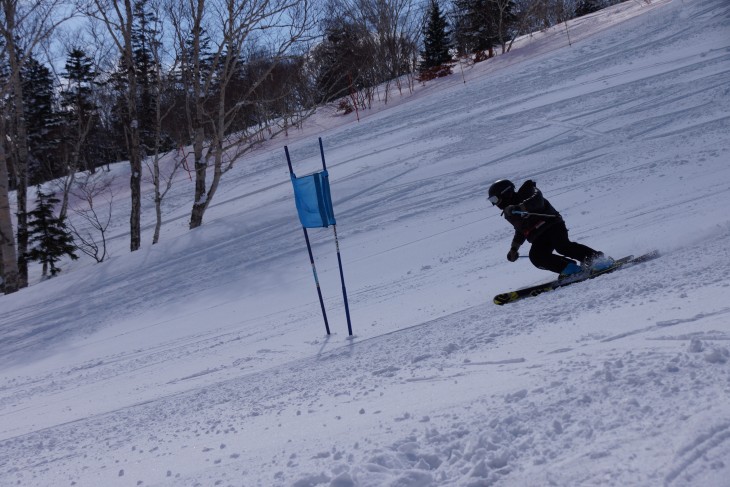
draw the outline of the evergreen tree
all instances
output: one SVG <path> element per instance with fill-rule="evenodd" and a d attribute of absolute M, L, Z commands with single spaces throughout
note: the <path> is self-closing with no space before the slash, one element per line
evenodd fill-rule
<path fill-rule="evenodd" d="M 39 183 L 57 176 L 62 168 L 57 156 L 58 148 L 60 144 L 60 119 L 54 109 L 55 99 L 54 84 L 50 69 L 31 57 L 23 66 L 21 73 L 24 94 L 27 98 L 24 107 L 27 131 L 29 154 L 28 177 L 30 183 Z"/>
<path fill-rule="evenodd" d="M 339 18 L 330 21 L 326 29 L 324 41 L 314 49 L 313 56 L 316 67 L 316 84 L 322 101 L 329 101 L 346 96 L 365 87 L 373 85 L 375 81 L 370 74 L 374 65 L 373 53 L 365 41 L 370 35 L 361 25 Z"/>
<path fill-rule="evenodd" d="M 28 228 L 30 249 L 27 253 L 27 260 L 32 261 L 39 261 L 43 266 L 43 277 L 47 275 L 49 268 L 51 277 L 55 276 L 61 269 L 56 267 L 56 263 L 64 256 L 68 256 L 74 260 L 78 258 L 74 252 L 76 248 L 73 242 L 73 238 L 65 224 L 65 220 L 54 216 L 53 208 L 60 201 L 51 194 L 44 193 L 39 185 L 36 192 L 37 198 L 36 208 L 29 213 L 29 221 Z"/>
<path fill-rule="evenodd" d="M 440 66 L 451 61 L 451 56 L 449 52 L 450 44 L 447 20 L 441 12 L 439 4 L 437 0 L 431 0 L 428 15 L 428 20 L 424 28 L 424 49 L 421 53 L 422 59 L 418 68 L 422 73 L 428 69 Z"/>
<path fill-rule="evenodd" d="M 138 106 L 138 114 L 142 144 L 148 154 L 155 145 L 157 97 L 155 93 L 159 84 L 158 75 L 158 64 L 155 54 L 160 48 L 159 33 L 158 26 L 159 22 L 157 18 L 149 9 L 149 0 L 137 0 L 134 4 L 134 25 L 132 31 L 132 39 L 134 62 L 138 86 L 137 102 Z"/>
<path fill-rule="evenodd" d="M 454 0 L 455 14 L 454 36 L 459 53 L 473 53 L 480 54 L 486 51 L 489 57 L 494 56 L 494 47 L 500 44 L 504 45 L 512 36 L 511 31 L 515 18 L 514 12 L 515 8 L 514 3 L 510 0 Z"/>
<path fill-rule="evenodd" d="M 98 123 L 98 107 L 94 98 L 94 91 L 98 85 L 96 81 L 97 77 L 92 60 L 79 48 L 74 48 L 69 52 L 65 66 L 64 77 L 68 80 L 68 84 L 61 94 L 61 106 L 64 110 L 64 131 L 66 135 L 64 142 L 68 154 L 67 158 L 73 170 L 88 170 L 93 172 L 100 158 L 97 145 L 89 142 L 98 139 L 99 128 Z"/>
<path fill-rule="evenodd" d="M 127 143 L 128 128 L 131 124 L 129 117 L 126 98 L 128 82 L 127 75 L 123 65 L 124 61 L 120 59 L 115 69 L 110 72 L 105 86 L 107 91 L 108 103 L 108 110 L 105 114 L 105 122 L 108 133 L 108 140 L 107 144 L 111 159 L 115 161 L 130 159 Z"/>
<path fill-rule="evenodd" d="M 577 18 L 600 10 L 606 6 L 602 0 L 580 0 L 577 2 L 575 14 Z"/>

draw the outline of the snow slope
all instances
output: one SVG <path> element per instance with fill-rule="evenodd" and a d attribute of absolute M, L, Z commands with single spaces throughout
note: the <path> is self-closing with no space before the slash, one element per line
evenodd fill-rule
<path fill-rule="evenodd" d="M 162 242 L 151 247 L 152 201 L 145 202 L 145 244 L 142 250 L 128 254 L 126 168 L 122 163 L 111 170 L 118 184 L 109 261 L 98 265 L 88 259 L 63 265 L 62 275 L 0 299 L 0 485 L 43 486 L 422 486 L 551 485 L 730 486 L 730 249 L 730 6 L 723 0 L 628 2 L 569 23 L 570 46 L 563 26 L 521 40 L 510 53 L 400 95 L 355 119 L 323 110 L 302 129 L 246 157 L 226 177 L 201 229 L 186 230 L 193 183 L 182 172 L 166 201 Z M 513 264 L 505 261 L 512 230 L 484 198 L 489 183 L 504 176 L 519 182 L 532 177 L 566 218 L 572 237 L 617 257 L 659 248 L 661 259 L 505 307 L 493 306 L 492 295 L 552 277 L 522 259 Z M 295 212 L 283 148 L 287 143 L 298 175 L 319 169 L 318 136 L 324 139 L 355 335 L 348 338 L 331 229 L 310 230 L 332 333 L 326 336 L 302 233 Z"/>

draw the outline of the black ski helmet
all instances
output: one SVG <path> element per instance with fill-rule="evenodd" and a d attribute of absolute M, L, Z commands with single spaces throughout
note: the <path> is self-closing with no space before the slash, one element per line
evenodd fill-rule
<path fill-rule="evenodd" d="M 502 179 L 498 180 L 491 185 L 488 192 L 488 198 L 492 205 L 497 205 L 505 196 L 509 196 L 514 193 L 515 189 L 515 185 L 510 180 Z"/>

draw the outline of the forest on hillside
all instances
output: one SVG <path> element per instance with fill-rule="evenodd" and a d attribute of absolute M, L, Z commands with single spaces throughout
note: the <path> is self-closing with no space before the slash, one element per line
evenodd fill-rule
<path fill-rule="evenodd" d="M 320 105 L 334 101 L 343 112 L 368 109 L 378 95 L 377 86 L 411 91 L 415 83 L 448 74 L 457 58 L 477 63 L 509 50 L 514 39 L 618 2 L 613 0 L 261 0 L 41 0 L 34 2 L 0 0 L 0 278 L 1 288 L 6 294 L 27 286 L 29 256 L 53 267 L 54 244 L 46 237 L 46 247 L 33 246 L 54 230 L 67 247 L 71 235 L 82 252 L 102 262 L 104 222 L 94 211 L 83 214 L 99 232 L 99 238 L 81 236 L 65 224 L 71 195 L 92 205 L 106 190 L 102 179 L 94 176 L 116 161 L 130 161 L 130 251 L 140 249 L 141 180 L 148 171 L 154 184 L 157 212 L 177 170 L 189 170 L 196 183 L 191 203 L 189 228 L 199 227 L 225 173 L 258 143 L 299 126 Z M 42 223 L 33 219 L 34 209 L 28 207 L 29 188 L 54 180 L 54 195 L 38 192 L 41 203 L 57 202 Z M 173 169 L 160 170 L 160 158 L 177 151 Z M 154 242 L 159 239 L 159 217 Z"/>

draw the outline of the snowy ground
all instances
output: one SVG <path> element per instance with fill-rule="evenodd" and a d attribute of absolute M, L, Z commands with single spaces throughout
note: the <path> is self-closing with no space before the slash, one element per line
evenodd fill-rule
<path fill-rule="evenodd" d="M 86 259 L 64 265 L 62 276 L 35 285 L 0 299 L 0 486 L 396 486 L 730 486 L 730 215 L 730 6 L 723 0 L 627 2 L 569 24 L 572 47 L 562 27 L 521 40 L 512 52 L 396 97 L 355 119 L 322 110 L 303 130 L 270 142 L 227 174 L 201 229 L 186 231 L 193 183 L 182 172 L 166 201 L 162 243 L 151 247 L 153 212 L 147 199 L 143 250 L 128 253 L 127 166 L 112 168 L 118 182 L 111 259 L 99 266 Z M 512 230 L 484 198 L 489 183 L 504 176 L 519 182 L 532 177 L 567 219 L 572 237 L 617 257 L 659 248 L 661 259 L 518 303 L 498 308 L 490 302 L 494 294 L 551 278 L 522 259 L 513 264 L 505 261 Z M 326 337 L 302 234 L 295 212 L 283 148 L 287 143 L 299 175 L 319 168 L 317 136 L 324 139 L 355 335 L 348 338 L 331 229 L 310 230 L 333 335 Z"/>

